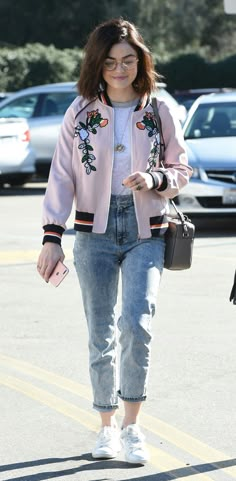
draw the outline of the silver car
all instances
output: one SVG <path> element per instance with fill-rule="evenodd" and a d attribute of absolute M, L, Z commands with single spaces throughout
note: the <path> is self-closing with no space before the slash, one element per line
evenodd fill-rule
<path fill-rule="evenodd" d="M 28 124 L 26 119 L 9 118 L 9 119 L 0 118 L 0 186 L 6 184 L 15 185 L 22 185 L 31 179 L 36 170 L 35 167 L 35 153 L 30 142 L 30 133 Z"/>
<path fill-rule="evenodd" d="M 193 175 L 189 183 L 181 192 L 176 201 L 185 213 L 236 214 L 236 91 L 231 93 L 213 94 L 205 95 L 196 100 L 190 110 L 183 127 L 185 139 L 187 144 L 189 162 L 193 169 Z"/>
<path fill-rule="evenodd" d="M 22 90 L 12 95 L 7 99 L 2 101 L 0 105 L 0 117 L 22 117 L 26 118 L 30 128 L 32 145 L 36 153 L 36 168 L 37 172 L 44 175 L 48 175 L 51 162 L 63 116 L 68 107 L 78 94 L 75 82 L 69 82 L 67 83 L 62 83 L 38 86 Z"/>
<path fill-rule="evenodd" d="M 25 89 L 11 95 L 11 97 L 1 102 L 0 107 L 0 117 L 23 117 L 27 119 L 30 127 L 32 145 L 36 153 L 36 167 L 37 173 L 47 176 L 48 174 L 58 135 L 64 114 L 68 107 L 78 94 L 77 87 L 74 81 L 65 83 L 59 83 L 37 86 Z M 158 86 L 158 95 L 164 98 L 166 102 L 170 104 L 182 121 L 186 114 L 184 107 L 179 106 L 175 99 L 166 91 L 164 83 Z"/>

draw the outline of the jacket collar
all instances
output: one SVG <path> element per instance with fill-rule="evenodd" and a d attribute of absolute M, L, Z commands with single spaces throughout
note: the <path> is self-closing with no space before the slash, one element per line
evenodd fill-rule
<path fill-rule="evenodd" d="M 136 106 L 134 110 L 135 111 L 141 110 L 145 108 L 150 102 L 150 98 L 149 96 L 145 94 L 139 101 Z M 104 104 L 109 106 L 112 107 L 112 104 L 110 99 L 106 91 L 103 91 L 98 93 L 98 97 L 100 101 Z"/>

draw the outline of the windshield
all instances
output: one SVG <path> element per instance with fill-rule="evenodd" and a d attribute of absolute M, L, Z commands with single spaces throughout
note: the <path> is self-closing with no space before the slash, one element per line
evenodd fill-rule
<path fill-rule="evenodd" d="M 194 113 L 185 131 L 185 139 L 213 138 L 214 137 L 229 137 L 236 136 L 236 102 L 224 102 L 219 103 L 200 104 Z"/>
<path fill-rule="evenodd" d="M 77 95 L 77 91 L 67 91 L 63 92 L 41 92 L 34 94 L 26 94 L 18 97 L 14 99 L 9 99 L 6 105 L 2 106 L 0 104 L 0 117 L 21 117 L 29 119 L 34 118 L 42 117 L 46 117 L 58 115 L 62 116 Z"/>

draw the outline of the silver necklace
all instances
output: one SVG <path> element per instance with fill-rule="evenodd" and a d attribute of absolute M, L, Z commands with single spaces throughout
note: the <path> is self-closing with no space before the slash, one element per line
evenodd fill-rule
<path fill-rule="evenodd" d="M 133 105 L 129 110 L 127 118 L 121 137 L 120 142 L 117 138 L 117 142 L 115 139 L 115 143 L 114 148 L 115 152 L 121 153 L 125 151 L 126 147 L 123 143 L 122 143 L 125 132 L 130 118 L 131 111 L 133 110 Z"/>

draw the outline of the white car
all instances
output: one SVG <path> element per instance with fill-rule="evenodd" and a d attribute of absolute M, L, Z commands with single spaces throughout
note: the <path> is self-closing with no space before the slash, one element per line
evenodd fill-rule
<path fill-rule="evenodd" d="M 63 83 L 57 83 L 32 87 L 17 92 L 1 102 L 0 107 L 0 117 L 23 117 L 27 119 L 30 128 L 32 145 L 36 153 L 36 167 L 37 173 L 47 176 L 49 171 L 50 166 L 62 120 L 66 110 L 78 94 L 77 87 L 75 82 L 67 82 Z M 158 96 L 163 97 L 168 104 L 174 109 L 178 118 L 182 121 L 185 116 L 186 112 L 185 108 L 178 105 L 177 101 L 166 91 L 164 84 L 158 84 Z"/>
<path fill-rule="evenodd" d="M 0 118 L 0 185 L 6 184 L 15 185 L 21 185 L 27 182 L 32 177 L 36 170 L 35 165 L 35 153 L 30 143 L 30 133 L 28 124 L 25 119 L 7 118 L 8 119 Z"/>
<path fill-rule="evenodd" d="M 236 215 L 236 92 L 230 93 L 215 93 L 202 96 L 195 101 L 189 112 L 183 127 L 184 135 L 188 151 L 189 163 L 193 169 L 193 174 L 189 184 L 181 190 L 180 194 L 176 199 L 178 204 L 185 213 L 209 214 L 226 215 L 231 214 Z"/>

